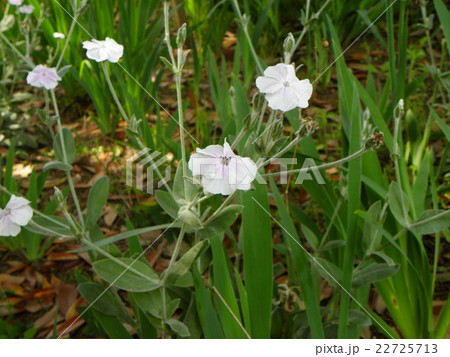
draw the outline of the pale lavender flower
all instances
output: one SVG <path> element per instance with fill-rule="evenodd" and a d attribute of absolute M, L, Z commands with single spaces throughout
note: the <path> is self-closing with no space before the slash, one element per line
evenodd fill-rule
<path fill-rule="evenodd" d="M 62 79 L 57 73 L 56 68 L 49 68 L 42 65 L 37 65 L 32 71 L 28 73 L 27 80 L 28 84 L 34 87 L 40 88 L 44 88 L 48 90 L 53 89 L 57 86 L 59 81 Z"/>
<path fill-rule="evenodd" d="M 9 4 L 13 5 L 14 6 L 21 6 L 23 2 L 23 0 L 8 0 Z"/>
<path fill-rule="evenodd" d="M 21 226 L 26 226 L 31 219 L 33 215 L 33 211 L 30 205 L 30 201 L 23 198 L 12 195 L 9 201 L 4 209 L 0 209 L 0 236 L 11 236 L 15 237 L 19 234 L 21 230 Z"/>
<path fill-rule="evenodd" d="M 278 65 L 268 67 L 264 72 L 264 76 L 261 76 L 256 79 L 256 85 L 261 93 L 265 93 L 269 108 L 276 110 L 281 110 L 285 112 L 293 109 L 297 107 L 304 108 L 308 107 L 308 101 L 312 94 L 313 89 L 309 79 L 299 80 L 296 76 L 294 66 L 282 63 L 276 64 Z"/>
<path fill-rule="evenodd" d="M 91 41 L 83 41 L 83 48 L 87 50 L 85 55 L 90 59 L 92 59 L 98 62 L 102 62 L 107 60 L 113 63 L 117 63 L 123 54 L 124 48 L 114 40 L 110 38 L 106 37 L 105 41 L 101 41 L 94 39 Z"/>
<path fill-rule="evenodd" d="M 237 190 L 249 190 L 257 172 L 257 166 L 249 157 L 241 157 L 234 154 L 230 146 L 225 139 L 224 146 L 218 145 L 212 145 L 208 146 L 204 149 L 197 148 L 196 153 L 191 156 L 188 165 L 194 176 L 201 176 L 201 184 L 205 192 L 212 194 L 230 195 Z"/>
<path fill-rule="evenodd" d="M 34 10 L 34 6 L 32 5 L 24 5 L 20 7 L 18 8 L 20 9 L 18 9 L 20 13 L 27 14 L 32 14 Z"/>

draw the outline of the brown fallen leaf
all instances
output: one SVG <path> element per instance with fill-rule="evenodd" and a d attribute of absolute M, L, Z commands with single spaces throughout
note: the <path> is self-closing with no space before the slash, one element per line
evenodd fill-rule
<path fill-rule="evenodd" d="M 59 322 L 64 318 L 58 312 L 58 308 L 59 307 L 55 306 L 50 310 L 48 311 L 42 316 L 37 320 L 35 321 L 34 326 L 34 327 L 39 329 L 47 327 L 53 326 L 56 317 L 58 323 Z"/>
<path fill-rule="evenodd" d="M 79 258 L 79 256 L 75 254 L 62 252 L 53 252 L 48 255 L 46 259 L 51 261 L 55 261 L 74 260 L 78 260 Z"/>
<path fill-rule="evenodd" d="M 87 301 L 82 297 L 79 297 L 69 308 L 64 319 L 69 320 L 79 315 L 77 309 L 78 307 L 85 306 L 87 305 Z"/>
<path fill-rule="evenodd" d="M 7 274 L 0 274 L 0 282 L 9 282 L 11 283 L 20 285 L 25 279 L 25 277 L 21 276 L 15 276 Z"/>
<path fill-rule="evenodd" d="M 12 283 L 5 281 L 7 282 L 2 282 L 1 285 L 3 290 L 12 292 L 16 295 L 20 296 L 24 296 L 25 295 L 25 291 L 22 286 Z"/>
<path fill-rule="evenodd" d="M 41 310 L 42 307 L 40 303 L 36 300 L 29 300 L 25 306 L 25 310 L 31 313 L 35 313 L 40 310 Z"/>
<path fill-rule="evenodd" d="M 67 284 L 63 284 L 57 288 L 57 301 L 59 305 L 60 310 L 62 314 L 66 315 L 69 309 L 76 300 L 78 294 L 77 290 L 74 285 Z"/>
<path fill-rule="evenodd" d="M 63 332 L 65 334 L 61 336 L 61 338 L 65 338 L 70 336 L 70 333 L 75 331 L 85 323 L 85 322 L 82 318 L 78 318 L 76 317 L 74 318 L 66 321 L 62 323 L 57 326 L 57 331 L 56 335 L 59 337 Z M 53 331 L 50 331 L 46 337 L 47 339 L 53 337 Z"/>

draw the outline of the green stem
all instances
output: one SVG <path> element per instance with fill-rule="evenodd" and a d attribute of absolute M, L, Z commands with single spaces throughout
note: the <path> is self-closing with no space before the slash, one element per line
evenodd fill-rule
<path fill-rule="evenodd" d="M 0 33 L 0 36 L 5 43 L 28 65 L 32 70 L 35 67 L 32 61 L 28 58 L 23 55 L 16 47 L 16 46 L 11 43 L 3 34 L 4 33 Z"/>
<path fill-rule="evenodd" d="M 242 138 L 244 137 L 247 132 L 246 130 L 241 130 L 238 135 L 233 142 L 231 146 L 231 149 L 234 150 L 239 143 Z"/>
<path fill-rule="evenodd" d="M 239 21 L 243 30 L 249 46 L 252 56 L 254 59 L 256 63 L 259 74 L 261 75 L 264 73 L 264 69 L 253 45 L 253 43 L 248 32 L 248 23 L 245 23 L 242 14 L 240 10 L 239 5 L 237 0 L 233 0 L 232 4 L 239 19 Z"/>
<path fill-rule="evenodd" d="M 285 55 L 285 59 L 284 61 L 286 64 L 290 64 L 293 55 L 299 46 L 302 40 L 310 26 L 311 22 L 310 13 L 310 0 L 307 0 L 306 10 L 305 15 L 306 20 L 303 28 L 302 31 L 294 44 L 289 52 Z M 318 17 L 328 4 L 331 0 L 327 0 L 319 10 L 319 11 L 313 16 Z"/>
<path fill-rule="evenodd" d="M 57 122 L 58 131 L 60 139 L 60 143 L 63 156 L 63 159 L 66 164 L 69 164 L 67 157 L 67 154 L 65 148 L 65 143 L 62 129 L 62 125 L 58 107 L 54 90 L 51 90 L 51 96 L 56 118 Z M 65 171 L 67 179 L 73 200 L 78 214 L 81 225 L 84 229 L 84 220 L 81 208 L 75 188 L 71 175 L 69 171 Z"/>
<path fill-rule="evenodd" d="M 163 339 L 165 336 L 166 322 L 168 318 L 167 314 L 166 301 L 166 288 L 165 283 L 168 276 L 178 256 L 184 236 L 187 224 L 183 223 L 178 237 L 176 243 L 171 259 L 167 268 L 165 271 L 163 279 L 161 281 L 161 297 L 162 309 L 163 331 Z"/>
<path fill-rule="evenodd" d="M 300 173 L 306 172 L 311 170 L 314 169 L 323 169 L 340 165 L 344 163 L 352 160 L 362 155 L 368 151 L 372 150 L 364 147 L 351 155 L 345 158 L 329 163 L 313 167 L 284 171 L 283 174 Z M 280 174 L 281 173 L 275 172 L 273 173 L 268 173 L 261 175 L 265 177 L 272 176 L 276 176 Z"/>
<path fill-rule="evenodd" d="M 187 169 L 186 152 L 184 136 L 184 130 L 183 107 L 181 88 L 181 69 L 175 74 L 176 88 L 177 101 L 178 111 L 178 119 L 180 131 L 180 142 L 182 158 L 183 166 L 183 176 L 187 178 Z M 186 191 L 186 185 L 185 188 Z"/>
<path fill-rule="evenodd" d="M 201 225 L 205 226 L 214 218 L 230 203 L 236 194 L 238 192 L 236 191 L 234 192 L 226 198 L 219 208 Z"/>
<path fill-rule="evenodd" d="M 83 237 L 81 241 L 85 244 L 90 247 L 98 253 L 109 259 L 119 265 L 125 268 L 131 272 L 150 282 L 155 283 L 155 280 L 149 278 L 149 277 L 135 269 L 130 266 L 130 265 L 123 262 L 110 254 L 85 238 L 84 239 Z"/>
<path fill-rule="evenodd" d="M 102 64 L 103 71 L 110 91 L 117 106 L 122 116 L 127 123 L 129 122 L 129 118 L 121 104 L 119 99 L 116 93 L 107 69 L 107 65 L 105 60 Z"/>
<path fill-rule="evenodd" d="M 76 12 L 74 15 L 72 22 L 70 26 L 69 31 L 66 37 L 65 43 L 57 63 L 56 66 L 57 70 L 61 64 L 63 60 L 64 55 L 68 47 L 70 40 L 71 37 L 76 24 L 77 24 L 78 13 Z"/>

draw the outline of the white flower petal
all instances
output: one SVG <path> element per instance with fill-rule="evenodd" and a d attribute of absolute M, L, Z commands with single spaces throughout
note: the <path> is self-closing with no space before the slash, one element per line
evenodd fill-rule
<path fill-rule="evenodd" d="M 12 210 L 8 217 L 12 223 L 13 223 L 20 226 L 24 226 L 28 224 L 28 223 L 31 219 L 33 215 L 33 211 L 31 207 L 28 205 L 24 206 L 22 206 L 16 209 Z"/>
<path fill-rule="evenodd" d="M 203 149 L 197 148 L 196 151 L 198 153 L 206 155 L 213 157 L 220 158 L 224 153 L 224 148 L 220 145 L 210 145 Z"/>
<path fill-rule="evenodd" d="M 21 230 L 20 226 L 17 225 L 11 222 L 8 218 L 8 216 L 3 216 L 5 217 L 0 217 L 0 236 L 7 237 L 7 236 L 11 236 L 15 237 L 19 234 Z"/>
<path fill-rule="evenodd" d="M 83 48 L 88 50 L 91 49 L 95 48 L 99 48 L 99 47 L 98 43 L 97 43 L 90 41 L 84 41 L 82 44 Z"/>
<path fill-rule="evenodd" d="M 188 163 L 188 167 L 192 172 L 194 176 L 200 176 L 200 175 L 211 178 L 215 176 L 217 171 L 217 166 L 220 165 L 220 159 L 212 156 L 206 155 L 199 153 L 197 153 L 192 155 Z"/>
<path fill-rule="evenodd" d="M 284 64 L 285 63 L 279 63 L 278 65 L 272 66 L 267 67 L 265 71 L 264 72 L 264 76 L 266 77 L 270 77 L 276 79 L 281 82 L 287 81 L 288 79 L 288 67 L 292 67 L 292 66 Z"/>
<path fill-rule="evenodd" d="M 102 48 L 98 47 L 96 48 L 94 47 L 93 49 L 87 50 L 86 55 L 89 59 L 92 59 L 98 62 L 102 62 L 107 60 L 108 59 L 108 55 Z"/>
<path fill-rule="evenodd" d="M 237 159 L 237 183 L 238 189 L 243 190 L 248 190 L 250 187 L 250 183 L 254 181 L 257 173 L 257 166 L 249 157 L 247 157 Z"/>
<path fill-rule="evenodd" d="M 228 182 L 228 179 L 225 180 L 209 179 L 203 176 L 202 181 L 202 185 L 204 189 L 205 192 L 212 194 L 230 195 L 231 194 L 237 190 L 237 186 L 233 185 Z"/>
<path fill-rule="evenodd" d="M 261 76 L 256 79 L 256 85 L 260 92 L 263 93 L 273 93 L 283 88 L 283 82 L 275 78 L 269 77 L 265 77 Z"/>
<path fill-rule="evenodd" d="M 281 90 L 275 93 L 271 94 L 266 94 L 266 99 L 268 100 L 268 104 L 271 109 L 278 110 L 282 110 L 284 113 L 295 108 L 297 103 L 299 99 L 296 94 L 296 92 L 293 88 L 286 87 Z"/>
<path fill-rule="evenodd" d="M 308 100 L 311 98 L 313 90 L 312 84 L 310 83 L 309 79 L 305 79 L 291 84 L 290 85 L 291 88 L 295 89 L 298 99 L 297 106 L 303 108 L 309 107 L 308 106 Z"/>
<path fill-rule="evenodd" d="M 5 210 L 8 209 L 13 210 L 18 209 L 24 206 L 26 206 L 30 204 L 30 201 L 22 197 L 18 197 L 14 195 L 11 195 L 11 197 L 6 206 L 5 205 Z"/>

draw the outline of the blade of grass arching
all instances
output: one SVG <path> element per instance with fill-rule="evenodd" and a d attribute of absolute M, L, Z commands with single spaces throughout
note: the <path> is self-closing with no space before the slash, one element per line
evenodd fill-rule
<path fill-rule="evenodd" d="M 408 31 L 408 10 L 406 7 L 408 3 L 405 1 L 400 1 L 399 24 L 397 35 L 398 47 L 398 67 L 397 72 L 391 72 L 391 76 L 393 73 L 397 73 L 398 88 L 398 92 L 399 98 L 405 98 L 406 76 L 407 53 Z"/>
<path fill-rule="evenodd" d="M 447 299 L 447 300 L 444 306 L 439 315 L 435 328 L 431 337 L 435 339 L 441 339 L 446 338 L 446 336 L 450 327 L 450 299 Z"/>
<path fill-rule="evenodd" d="M 26 249 L 26 255 L 29 260 L 35 260 L 39 258 L 39 251 L 42 239 L 42 237 L 34 233 L 27 231 L 23 231 L 23 237 Z M 33 209 L 37 209 L 38 190 L 38 186 L 35 168 L 34 167 L 29 180 L 29 186 L 27 194 L 27 199 L 31 202 L 31 206 Z"/>
<path fill-rule="evenodd" d="M 273 285 L 272 276 L 272 240 L 271 219 L 266 212 L 269 212 L 269 206 L 266 185 L 256 184 L 254 191 L 241 192 L 241 200 L 244 207 L 242 215 L 243 261 L 244 265 L 245 287 L 247 292 L 250 321 L 250 335 L 254 338 L 270 338 L 270 327 L 272 300 L 272 289 Z"/>
<path fill-rule="evenodd" d="M 369 109 L 370 113 L 370 117 L 374 125 L 384 134 L 383 139 L 388 149 L 391 151 L 393 146 L 393 139 L 390 131 L 384 118 L 382 113 L 380 111 L 380 106 L 376 103 L 375 99 L 371 97 L 367 91 L 357 79 L 352 74 L 353 82 L 357 85 L 359 96 L 360 94 L 361 99 L 364 103 Z"/>
<path fill-rule="evenodd" d="M 311 269 L 306 252 L 302 249 L 300 239 L 298 235 L 294 224 L 287 210 L 284 202 L 271 176 L 270 181 L 271 188 L 277 205 L 285 243 L 289 248 L 293 262 L 297 271 L 298 279 L 302 294 L 305 301 L 305 307 L 308 320 L 311 331 L 311 337 L 316 339 L 319 338 L 324 338 L 324 333 L 321 319 L 320 308 L 320 297 L 313 288 L 313 278 L 311 273 Z M 291 284 L 295 282 L 294 277 L 290 277 Z"/>
<path fill-rule="evenodd" d="M 390 6 L 386 13 L 388 44 L 388 58 L 389 62 L 390 76 L 395 76 L 396 70 L 396 65 L 397 61 L 396 60 L 395 43 L 394 20 L 394 6 Z M 398 83 L 395 79 L 390 81 L 391 85 L 392 97 L 393 102 L 398 102 Z M 386 5 L 389 6 L 392 0 L 386 0 Z"/>
<path fill-rule="evenodd" d="M 224 338 L 224 336 L 219 319 L 213 305 L 211 298 L 211 294 L 205 286 L 203 279 L 194 263 L 193 270 L 193 274 L 197 309 L 200 322 L 205 338 L 212 339 L 220 339 Z"/>
<path fill-rule="evenodd" d="M 243 332 L 236 320 L 236 318 L 241 320 L 239 310 L 233 288 L 222 242 L 223 237 L 217 236 L 209 239 L 211 247 L 213 259 L 213 284 L 232 311 L 232 314 L 225 304 L 221 300 L 220 298 L 215 298 L 218 315 L 222 325 L 224 333 L 226 338 L 244 338 Z"/>
<path fill-rule="evenodd" d="M 424 156 L 420 166 L 419 166 L 412 190 L 412 195 L 413 199 L 412 203 L 414 204 L 417 215 L 420 215 L 425 209 L 427 192 L 429 173 L 430 175 L 430 153 L 429 149 L 427 149 Z"/>
<path fill-rule="evenodd" d="M 436 9 L 436 12 L 442 26 L 445 38 L 446 38 L 447 45 L 449 53 L 450 53 L 450 12 L 447 7 L 446 9 L 445 3 L 441 0 L 434 0 L 434 5 Z"/>
<path fill-rule="evenodd" d="M 234 90 L 235 99 L 236 113 L 237 118 L 234 118 L 236 125 L 236 136 L 242 130 L 243 126 L 243 119 L 248 115 L 250 110 L 247 99 L 247 95 L 238 77 L 233 74 L 232 77 L 232 83 Z M 245 143 L 245 140 L 241 140 L 241 143 Z"/>
<path fill-rule="evenodd" d="M 234 274 L 237 287 L 239 293 L 240 305 L 246 330 L 250 330 L 250 318 L 248 304 L 247 293 L 244 286 L 240 276 L 239 271 L 235 269 Z"/>
<path fill-rule="evenodd" d="M 354 212 L 360 208 L 361 188 L 361 156 L 349 162 L 348 169 L 348 183 L 347 230 L 347 236 L 344 256 L 343 279 L 343 286 L 347 291 L 351 291 L 354 265 L 354 259 L 359 236 L 357 215 Z M 349 149 L 349 155 L 361 148 L 361 118 L 360 99 L 358 95 L 356 85 L 353 85 L 351 112 L 351 127 Z M 350 296 L 342 291 L 341 296 L 338 337 L 341 338 L 348 338 L 347 328 L 349 307 L 350 307 Z M 350 336 L 355 338 L 358 336 Z"/>
<path fill-rule="evenodd" d="M 369 309 L 367 309 L 368 312 L 372 319 L 372 320 L 376 321 L 376 324 L 374 324 L 378 329 L 379 332 L 383 334 L 386 338 L 394 337 L 396 339 L 400 339 L 400 337 L 394 329 L 386 323 L 383 319 L 379 317 L 376 313 Z M 383 328 L 378 328 L 380 326 Z"/>

